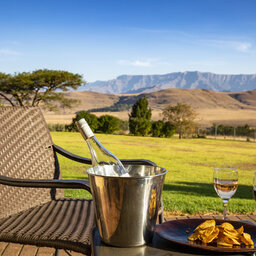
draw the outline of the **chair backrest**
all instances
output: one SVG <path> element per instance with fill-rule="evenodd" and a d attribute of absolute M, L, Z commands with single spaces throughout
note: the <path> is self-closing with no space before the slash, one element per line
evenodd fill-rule
<path fill-rule="evenodd" d="M 59 173 L 57 159 L 52 147 L 53 143 L 46 123 L 40 108 L 34 107 L 0 107 L 0 174 L 6 176 L 15 178 L 40 179 L 49 179 L 58 178 Z M 5 217 L 29 208 L 49 201 L 54 198 L 55 191 L 50 189 L 23 188 L 0 185 L 0 218 Z"/>

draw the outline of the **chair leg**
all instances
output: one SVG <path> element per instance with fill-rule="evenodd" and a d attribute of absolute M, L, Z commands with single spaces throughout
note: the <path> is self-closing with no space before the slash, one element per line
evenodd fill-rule
<path fill-rule="evenodd" d="M 54 256 L 59 256 L 59 249 L 55 249 L 55 251 Z"/>
<path fill-rule="evenodd" d="M 58 249 L 56 249 L 55 252 L 54 256 L 59 256 L 59 254 L 60 250 Z M 68 256 L 73 256 L 66 250 L 64 250 Z"/>
<path fill-rule="evenodd" d="M 72 256 L 72 254 L 71 254 L 66 250 L 64 250 L 68 256 Z"/>
<path fill-rule="evenodd" d="M 60 254 L 60 250 L 59 249 L 55 249 L 55 251 L 54 256 L 59 256 Z M 71 254 L 66 250 L 64 250 L 65 252 L 68 256 L 72 256 L 72 254 Z"/>

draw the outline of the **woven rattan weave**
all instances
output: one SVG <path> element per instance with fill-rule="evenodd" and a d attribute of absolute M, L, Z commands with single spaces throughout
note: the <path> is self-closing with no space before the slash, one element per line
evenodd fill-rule
<path fill-rule="evenodd" d="M 25 244 L 32 244 L 40 246 L 50 246 L 61 249 L 66 249 L 90 254 L 90 247 L 87 246 L 91 244 L 91 223 L 93 223 L 93 206 L 91 200 L 81 199 L 63 199 L 61 200 L 55 200 L 22 212 L 11 216 L 8 218 L 0 220 L 0 240 L 20 243 Z"/>
<path fill-rule="evenodd" d="M 52 148 L 53 143 L 44 119 L 42 114 L 39 108 L 30 108 L 0 107 L 0 173 L 5 176 L 24 179 L 49 179 L 58 178 L 59 172 L 55 165 L 55 161 L 54 152 Z M 50 201 L 55 191 L 47 189 L 20 188 L 0 185 L 0 218 L 5 217 L 43 203 Z M 60 191 L 58 197 L 64 197 L 63 191 Z"/>
<path fill-rule="evenodd" d="M 84 253 L 90 255 L 91 232 L 94 222 L 94 212 L 91 200 L 65 199 L 57 199 L 64 197 L 63 189 L 58 189 L 56 194 L 56 187 L 69 187 L 80 185 L 77 181 L 61 184 L 59 167 L 58 162 L 50 134 L 42 113 L 39 108 L 23 107 L 0 107 L 0 174 L 2 178 L 0 182 L 0 241 L 14 242 L 26 244 L 33 244 L 39 246 L 47 246 L 72 250 Z M 16 186 L 7 186 L 1 184 L 10 184 L 18 185 Z M 44 181 L 39 184 L 35 184 L 38 180 Z M 11 182 L 4 177 L 13 178 Z M 84 161 L 90 162 L 89 158 Z M 30 188 L 36 186 L 41 188 Z M 54 184 L 49 182 L 54 181 Z"/>

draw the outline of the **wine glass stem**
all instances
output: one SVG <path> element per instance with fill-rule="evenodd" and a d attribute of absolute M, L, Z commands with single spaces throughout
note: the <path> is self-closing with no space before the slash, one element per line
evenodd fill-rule
<path fill-rule="evenodd" d="M 223 218 L 224 220 L 228 220 L 227 215 L 228 200 L 227 199 L 223 199 Z"/>

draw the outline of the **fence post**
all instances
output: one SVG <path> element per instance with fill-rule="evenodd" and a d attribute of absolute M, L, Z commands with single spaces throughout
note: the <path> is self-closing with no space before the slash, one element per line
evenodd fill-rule
<path fill-rule="evenodd" d="M 217 132 L 217 124 L 215 124 L 215 138 L 216 140 Z"/>

